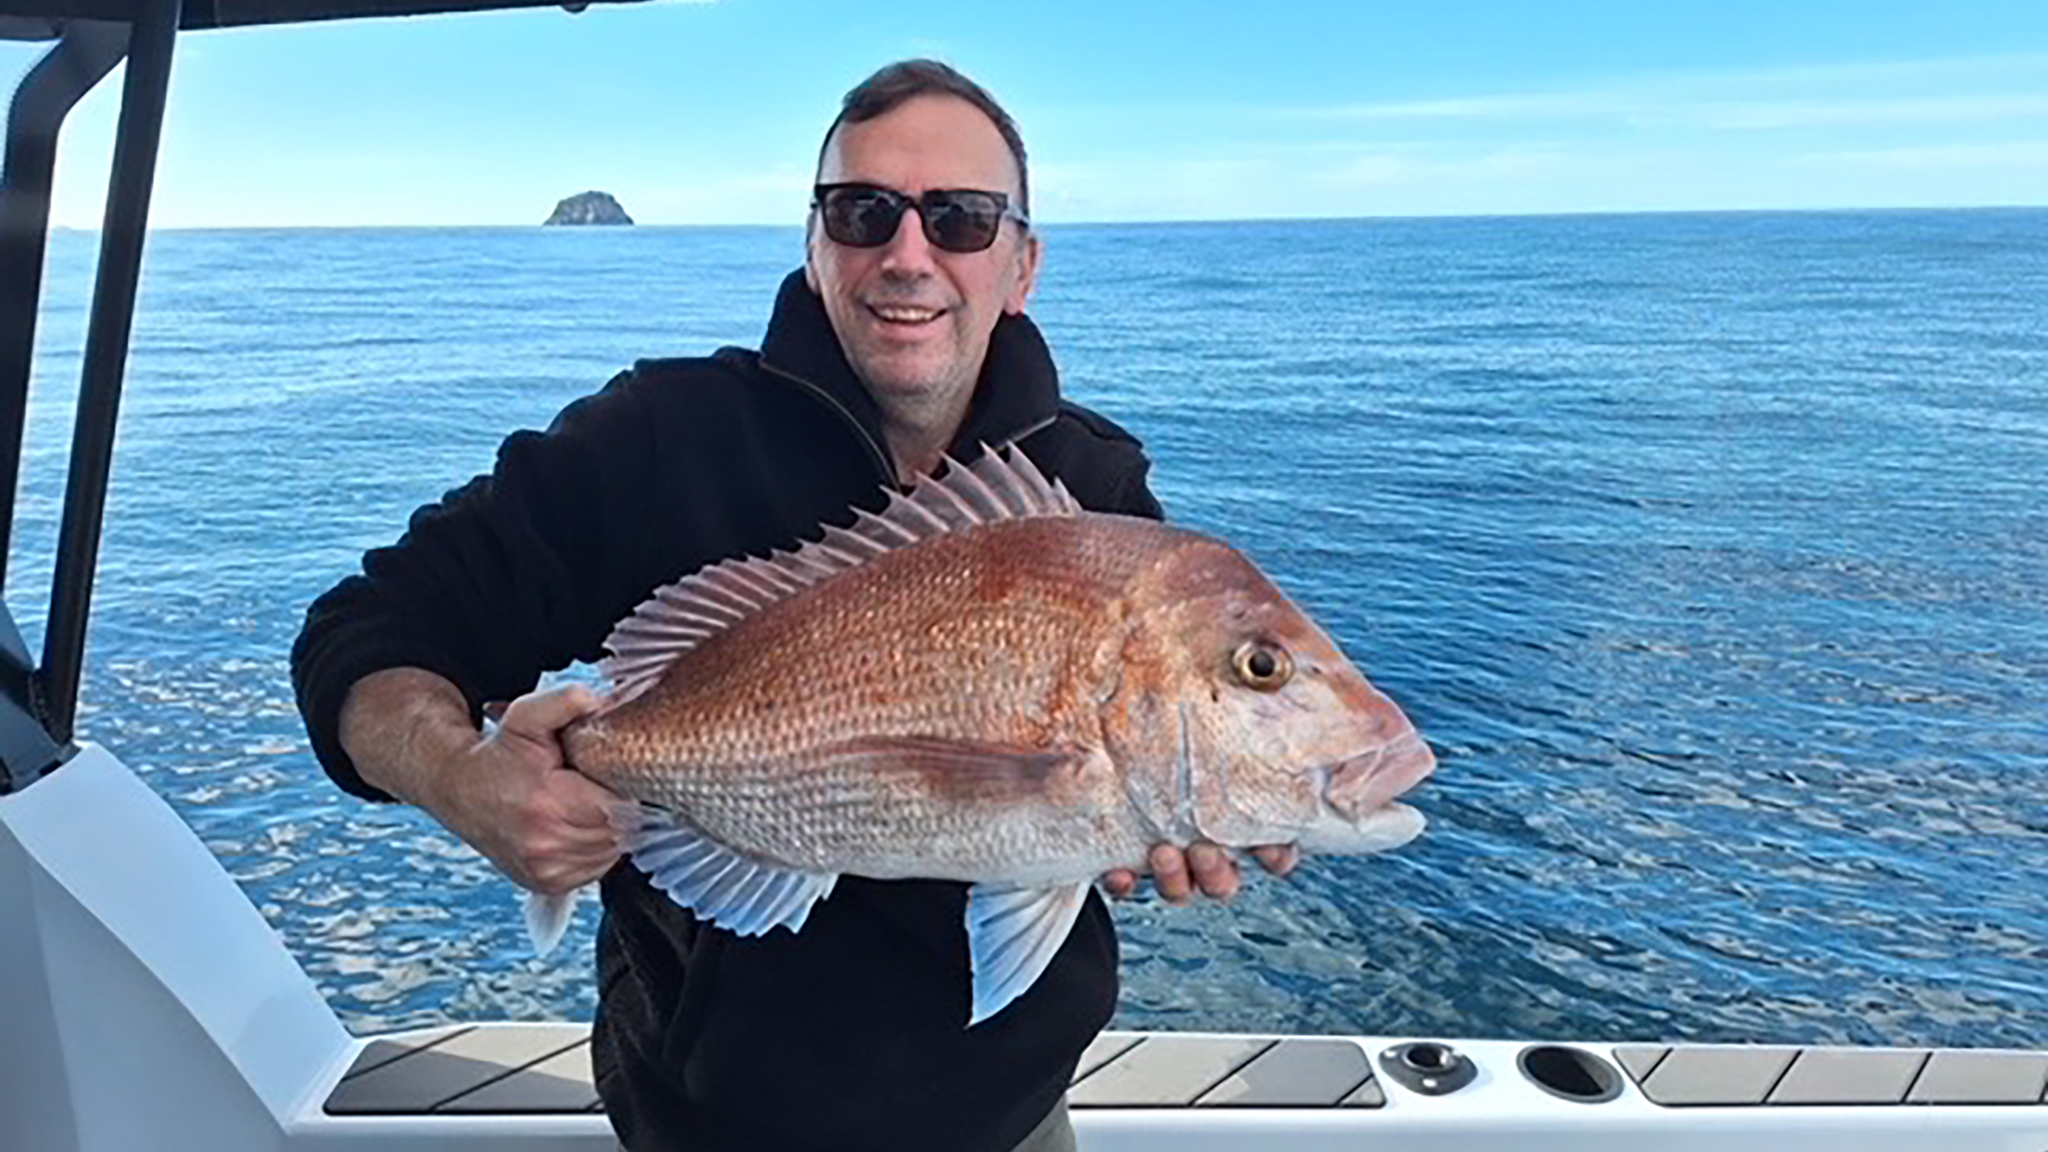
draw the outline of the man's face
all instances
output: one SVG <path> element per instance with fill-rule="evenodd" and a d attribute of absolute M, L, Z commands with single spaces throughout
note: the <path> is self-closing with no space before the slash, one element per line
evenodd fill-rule
<path fill-rule="evenodd" d="M 1040 242 L 1015 221 L 1005 220 L 993 245 L 980 253 L 953 253 L 933 247 L 925 237 L 915 207 L 904 214 L 893 238 L 880 248 L 853 248 L 827 238 L 814 209 L 808 226 L 806 278 L 821 298 L 852 368 L 880 399 L 943 399 L 971 392 L 979 376 L 992 330 L 1002 313 L 1021 313 L 1035 279 Z M 993 123 L 970 103 L 948 96 L 919 96 L 870 121 L 841 125 L 824 150 L 818 181 L 871 183 L 913 197 L 933 189 L 973 189 L 1006 192 L 1015 207 L 1019 198 L 1018 175 L 1011 154 Z"/>

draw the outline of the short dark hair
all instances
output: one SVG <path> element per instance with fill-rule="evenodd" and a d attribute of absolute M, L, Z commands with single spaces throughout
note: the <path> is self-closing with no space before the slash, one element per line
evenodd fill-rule
<path fill-rule="evenodd" d="M 846 94 L 840 111 L 825 134 L 819 153 L 820 166 L 835 133 L 845 123 L 860 123 L 881 117 L 915 97 L 931 95 L 951 96 L 969 103 L 987 116 L 997 129 L 1013 158 L 1019 179 L 1019 212 L 1029 215 L 1029 190 L 1025 147 L 1015 122 L 988 91 L 947 64 L 928 59 L 910 59 L 889 64 L 878 70 Z"/>

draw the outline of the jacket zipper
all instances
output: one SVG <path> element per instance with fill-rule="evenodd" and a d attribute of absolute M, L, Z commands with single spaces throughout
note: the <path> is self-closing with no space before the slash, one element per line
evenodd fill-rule
<path fill-rule="evenodd" d="M 1058 412 L 1056 407 L 1054 413 L 1024 428 L 998 442 L 1015 443 L 1027 438 L 1055 423 L 1058 417 Z"/>
<path fill-rule="evenodd" d="M 763 369 L 798 386 L 830 408 L 842 418 L 868 450 L 871 460 L 887 485 L 901 487 L 892 461 L 884 448 L 843 404 L 823 389 L 803 378 L 784 370 L 761 358 L 758 362 Z M 1055 423 L 1059 414 L 1056 409 L 1053 414 L 996 441 L 997 444 L 1018 442 Z"/>
<path fill-rule="evenodd" d="M 894 487 L 899 486 L 894 466 L 885 449 L 844 405 L 824 390 L 811 382 L 779 368 L 762 358 L 758 362 L 765 371 L 793 383 L 824 404 L 841 417 L 868 451 L 870 461 L 885 484 Z"/>

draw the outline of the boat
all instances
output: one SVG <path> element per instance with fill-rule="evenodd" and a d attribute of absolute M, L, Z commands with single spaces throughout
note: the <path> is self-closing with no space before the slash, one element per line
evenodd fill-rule
<path fill-rule="evenodd" d="M 74 732 L 91 590 L 171 60 L 180 35 L 236 26 L 391 17 L 528 6 L 523 0 L 0 0 L 0 38 L 51 42 L 11 103 L 0 200 L 0 589 L 12 530 L 58 132 L 68 110 L 123 62 L 122 103 L 42 654 L 31 656 L 8 601 L 0 606 L 0 1150 L 14 1152 L 615 1150 L 591 1077 L 585 1024 L 483 1023 L 360 1036 L 351 1033 L 239 886 L 171 807 L 107 748 Z M 2048 1151 L 2048 1050 L 1576 1042 L 1568 1038 L 1110 1032 L 1090 1046 L 1070 1091 L 1080 1145 L 1091 1152 L 1260 1148 L 1283 1152 L 1381 1147 L 1421 1150 L 1739 1149 L 1743 1152 Z"/>

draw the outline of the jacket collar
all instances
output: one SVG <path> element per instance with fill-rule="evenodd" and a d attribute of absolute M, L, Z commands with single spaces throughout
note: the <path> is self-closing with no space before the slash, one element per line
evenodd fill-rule
<path fill-rule="evenodd" d="M 983 442 L 992 446 L 1023 437 L 1055 419 L 1060 399 L 1056 366 L 1039 330 L 1027 316 L 1006 314 L 996 323 L 970 409 L 950 449 L 956 459 L 971 459 Z M 809 385 L 843 407 L 887 460 L 880 408 L 848 362 L 821 300 L 808 286 L 801 268 L 784 278 L 762 345 L 762 362 L 771 370 Z"/>

